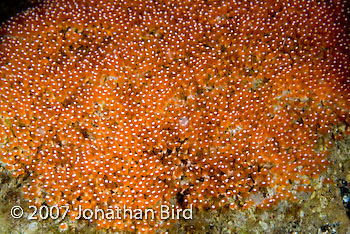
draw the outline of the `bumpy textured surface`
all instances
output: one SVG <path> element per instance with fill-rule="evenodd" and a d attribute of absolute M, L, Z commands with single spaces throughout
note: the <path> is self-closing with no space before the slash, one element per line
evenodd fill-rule
<path fill-rule="evenodd" d="M 159 209 L 159 205 L 173 205 L 179 208 L 193 207 L 209 209 L 225 206 L 247 208 L 252 204 L 265 209 L 284 199 L 296 199 L 292 192 L 311 190 L 310 179 L 317 177 L 329 164 L 326 159 L 327 149 L 323 141 L 330 137 L 337 139 L 348 132 L 350 99 L 349 88 L 349 35 L 346 27 L 349 23 L 345 9 L 347 2 L 336 1 L 331 4 L 314 1 L 240 2 L 230 1 L 87 1 L 48 1 L 14 18 L 1 28 L 0 107 L 1 160 L 14 176 L 29 176 L 32 182 L 23 188 L 25 197 L 33 204 L 69 205 L 72 219 L 77 215 L 77 207 L 106 209 L 110 207 L 148 208 Z M 171 224 L 174 220 L 161 220 L 152 220 L 96 220 L 98 227 L 149 232 Z M 276 194 L 264 198 L 267 188 L 273 188 Z M 343 127 L 333 132 L 332 127 L 341 123 Z"/>

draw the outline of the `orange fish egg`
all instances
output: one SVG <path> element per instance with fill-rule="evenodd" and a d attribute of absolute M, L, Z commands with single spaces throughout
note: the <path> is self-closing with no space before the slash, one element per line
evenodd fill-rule
<path fill-rule="evenodd" d="M 79 215 L 77 207 L 90 208 L 127 207 L 134 209 L 160 209 L 161 205 L 175 205 L 179 207 L 203 210 L 228 207 L 232 209 L 271 208 L 281 200 L 296 201 L 296 191 L 312 192 L 312 181 L 323 173 L 330 164 L 327 157 L 334 140 L 339 140 L 350 133 L 349 47 L 350 39 L 346 26 L 348 19 L 343 10 L 347 5 L 341 2 L 331 3 L 307 0 L 301 11 L 299 1 L 278 2 L 194 1 L 116 1 L 102 0 L 98 2 L 81 1 L 48 0 L 6 21 L 0 28 L 0 95 L 0 149 L 1 161 L 14 177 L 28 177 L 23 188 L 24 198 L 38 206 L 42 204 L 67 204 L 71 209 L 69 215 L 72 220 Z M 176 220 L 161 220 L 157 215 L 151 222 L 144 219 L 90 220 L 97 223 L 97 228 L 149 233 L 170 227 Z M 278 193 L 256 204 L 250 200 L 251 196 L 263 194 L 267 187 Z M 319 147 L 319 139 L 324 137 L 326 147 Z M 60 229 L 68 228 L 67 223 L 60 223 Z M 339 125 L 346 125 L 342 131 Z M 339 126 L 339 131 L 332 133 Z"/>

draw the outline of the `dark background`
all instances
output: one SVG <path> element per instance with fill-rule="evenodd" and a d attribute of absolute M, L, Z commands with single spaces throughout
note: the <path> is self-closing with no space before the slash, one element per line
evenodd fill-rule
<path fill-rule="evenodd" d="M 0 24 L 9 19 L 11 18 L 9 17 L 16 15 L 16 14 L 25 10 L 29 8 L 30 7 L 34 6 L 40 1 L 34 0 L 0 0 Z"/>

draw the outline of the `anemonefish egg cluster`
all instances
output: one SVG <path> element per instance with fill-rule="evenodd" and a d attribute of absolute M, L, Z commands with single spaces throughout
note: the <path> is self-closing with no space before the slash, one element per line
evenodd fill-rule
<path fill-rule="evenodd" d="M 48 0 L 14 17 L 1 27 L 0 64 L 0 131 L 1 161 L 14 176 L 25 176 L 31 179 L 23 188 L 24 197 L 36 205 L 68 205 L 70 218 L 75 218 L 79 204 L 84 208 L 126 206 L 133 208 L 159 208 L 160 204 L 186 208 L 191 204 L 197 209 L 214 209 L 227 206 L 236 209 L 249 207 L 268 208 L 285 199 L 294 200 L 296 191 L 311 191 L 310 180 L 319 176 L 330 165 L 327 160 L 328 138 L 338 139 L 349 133 L 350 109 L 349 70 L 349 12 L 346 12 L 345 1 L 193 1 L 157 1 L 149 0 L 123 1 Z M 96 219 L 99 228 L 153 233 L 158 228 L 170 226 L 173 220 L 108 220 Z M 250 197 L 255 194 L 265 194 L 269 187 L 276 192 L 256 204 Z M 332 131 L 341 125 L 345 131 Z"/>

